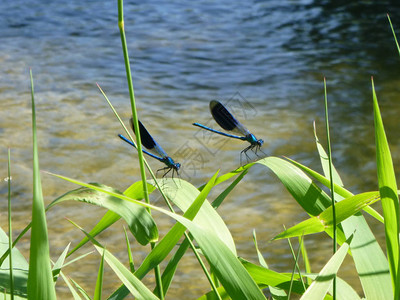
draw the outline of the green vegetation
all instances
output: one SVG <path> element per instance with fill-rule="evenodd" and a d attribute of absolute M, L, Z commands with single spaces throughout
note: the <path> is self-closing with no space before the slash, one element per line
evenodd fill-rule
<path fill-rule="evenodd" d="M 372 80 L 372 101 L 374 112 L 379 191 L 368 191 L 354 195 L 344 187 L 339 175 L 331 161 L 326 85 L 325 94 L 327 129 L 327 153 L 315 133 L 315 139 L 324 173 L 320 174 L 299 163 L 287 158 L 267 157 L 241 167 L 229 173 L 220 175 L 218 171 L 200 189 L 181 179 L 164 179 L 160 185 L 144 158 L 141 150 L 140 135 L 136 136 L 142 181 L 134 183 L 124 192 L 96 183 L 89 184 L 59 175 L 49 174 L 78 185 L 80 187 L 57 198 L 45 210 L 43 200 L 38 159 L 33 82 L 31 74 L 32 99 L 33 156 L 34 160 L 33 175 L 34 181 L 32 215 L 32 221 L 11 245 L 11 220 L 8 235 L 0 228 L 0 287 L 6 299 L 56 299 L 55 283 L 60 275 L 66 283 L 74 299 L 121 299 L 129 294 L 139 299 L 163 299 L 168 296 L 168 291 L 180 261 L 190 247 L 193 251 L 210 284 L 210 291 L 199 299 L 265 299 L 266 295 L 275 299 L 289 299 L 295 294 L 302 299 L 362 299 L 350 285 L 336 275 L 347 254 L 351 256 L 361 283 L 365 299 L 399 299 L 400 284 L 399 271 L 399 201 L 392 160 Z M 216 210 L 255 164 L 263 165 L 272 171 L 309 216 L 309 218 L 275 236 L 273 240 L 299 237 L 299 250 L 291 249 L 294 262 L 293 273 L 279 273 L 270 269 L 258 248 L 255 231 L 253 237 L 260 264 L 255 264 L 237 256 L 235 243 L 227 227 Z M 87 232 L 71 221 L 86 237 L 70 251 L 68 245 L 54 264 L 50 259 L 45 211 L 67 200 L 82 202 L 106 208 L 107 212 L 91 231 Z M 138 268 L 134 266 L 128 235 L 125 231 L 129 261 L 122 262 L 96 240 L 96 236 L 122 218 L 136 241 L 143 245 L 151 244 L 151 249 Z M 93 298 L 76 282 L 62 273 L 63 267 L 84 258 L 83 256 L 67 261 L 74 252 L 90 241 L 99 254 L 99 266 L 98 277 Z M 308 255 L 303 240 L 307 234 L 326 232 L 333 239 L 332 256 L 318 273 L 311 273 Z M 119 23 L 135 129 L 139 133 L 134 93 L 124 29 L 122 0 L 119 0 Z M 370 229 L 361 211 L 384 223 L 386 238 L 386 256 Z M 121 286 L 110 295 L 102 294 L 104 268 L 106 264 L 112 269 L 121 281 Z M 156 223 L 150 213 L 154 210 L 166 215 L 178 222 L 159 240 Z M 29 264 L 15 247 L 20 239 L 31 228 L 31 235 Z M 155 189 L 159 190 L 171 211 L 150 204 L 149 196 Z M 214 187 L 228 180 L 234 181 L 210 203 L 206 198 Z M 141 279 L 154 269 L 156 288 L 146 286 Z M 381 200 L 383 210 L 383 217 L 368 205 Z M 165 269 L 161 270 L 159 266 L 172 253 Z M 174 212 L 172 203 L 184 212 L 183 216 Z M 145 165 L 153 179 L 146 180 Z M 300 255 L 305 263 L 304 270 L 298 263 Z M 9 204 L 11 200 L 11 188 L 9 180 Z M 328 194 L 317 183 L 325 186 Z"/>

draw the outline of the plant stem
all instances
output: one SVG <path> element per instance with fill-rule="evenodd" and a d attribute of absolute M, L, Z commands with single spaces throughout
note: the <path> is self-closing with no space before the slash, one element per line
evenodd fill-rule
<path fill-rule="evenodd" d="M 144 163 L 141 140 L 136 106 L 130 65 L 127 45 L 125 33 L 124 29 L 123 6 L 123 0 L 118 0 L 118 27 L 119 27 L 122 46 L 125 64 L 126 73 L 129 91 L 132 112 L 133 124 L 135 130 L 136 140 L 136 144 L 138 151 L 138 156 L 143 187 L 144 196 L 146 203 L 150 203 L 148 191 L 147 186 L 145 170 Z M 155 274 L 158 293 L 159 298 L 163 300 L 164 298 L 161 277 L 160 269 L 159 265 L 155 267 Z M 155 244 L 151 242 L 151 249 L 153 249 Z"/>
<path fill-rule="evenodd" d="M 9 238 L 8 236 L 10 254 L 9 261 L 10 281 L 10 292 L 11 300 L 15 299 L 14 298 L 14 279 L 13 274 L 12 243 L 12 233 L 11 212 L 11 181 L 10 152 L 10 148 L 8 148 L 8 179 L 7 177 L 8 183 L 8 220 Z"/>
<path fill-rule="evenodd" d="M 334 184 L 332 166 L 331 145 L 329 127 L 328 109 L 327 92 L 326 82 L 326 78 L 324 76 L 324 88 L 325 110 L 326 129 L 327 141 L 327 148 L 329 164 L 330 189 L 331 193 L 332 206 L 333 228 L 333 253 L 336 253 L 337 249 L 337 236 L 336 215 L 334 195 Z M 336 274 L 333 279 L 333 299 L 336 300 Z"/>

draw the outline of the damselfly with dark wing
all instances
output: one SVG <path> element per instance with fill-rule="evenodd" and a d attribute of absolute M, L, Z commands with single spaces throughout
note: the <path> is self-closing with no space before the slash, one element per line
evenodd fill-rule
<path fill-rule="evenodd" d="M 166 171 L 163 176 L 167 175 L 171 170 L 179 175 L 178 172 L 181 166 L 180 163 L 175 163 L 173 159 L 167 155 L 165 151 L 162 148 L 153 138 L 149 133 L 142 123 L 139 121 L 139 128 L 141 139 L 142 144 L 147 150 L 142 149 L 143 152 L 152 157 L 164 163 L 166 167 L 158 170 L 157 172 L 161 170 Z M 135 144 L 124 136 L 120 134 L 118 136 L 123 140 L 132 146 L 136 148 Z M 131 126 L 135 134 L 132 117 L 131 117 L 130 122 Z"/>
<path fill-rule="evenodd" d="M 249 150 L 254 150 L 254 152 L 257 156 L 257 151 L 263 151 L 260 149 L 264 142 L 262 139 L 258 139 L 243 125 L 233 116 L 223 104 L 213 99 L 210 103 L 210 110 L 213 117 L 218 124 L 225 130 L 234 132 L 241 135 L 235 135 L 222 132 L 201 124 L 199 123 L 193 123 L 193 125 L 212 132 L 225 136 L 232 138 L 238 139 L 249 142 L 250 145 L 240 152 L 244 153 L 248 161 L 250 159 L 246 152 Z"/>

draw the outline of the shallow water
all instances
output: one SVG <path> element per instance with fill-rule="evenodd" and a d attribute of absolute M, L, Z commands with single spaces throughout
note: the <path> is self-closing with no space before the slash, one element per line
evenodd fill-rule
<path fill-rule="evenodd" d="M 399 165 L 399 148 L 400 134 L 398 130 L 399 58 L 386 17 L 388 11 L 396 28 L 400 27 L 398 4 L 383 0 L 379 4 L 327 1 L 253 1 L 244 7 L 240 1 L 203 1 L 192 3 L 148 1 L 144 3 L 125 3 L 125 25 L 131 58 L 136 98 L 140 119 L 165 150 L 183 165 L 182 176 L 197 186 L 202 184 L 219 168 L 225 173 L 239 166 L 239 153 L 245 146 L 243 142 L 216 136 L 208 137 L 191 123 L 198 122 L 216 125 L 210 116 L 208 106 L 209 100 L 218 99 L 229 104 L 241 121 L 258 137 L 265 140 L 264 151 L 269 155 L 290 157 L 321 171 L 313 139 L 312 122 L 316 120 L 320 139 L 324 142 L 323 77 L 327 77 L 334 162 L 346 186 L 354 193 L 377 189 L 375 163 L 371 85 L 369 77 L 373 76 L 395 164 Z M 0 142 L 2 146 L 0 178 L 6 178 L 7 147 L 11 147 L 12 161 L 14 226 L 16 235 L 29 221 L 31 195 L 31 127 L 29 77 L 29 66 L 34 73 L 41 169 L 69 176 L 87 182 L 100 182 L 122 190 L 139 179 L 138 165 L 135 153 L 116 136 L 123 131 L 96 86 L 96 82 L 100 84 L 126 123 L 131 113 L 117 22 L 116 3 L 108 1 L 70 1 L 61 5 L 51 1 L 30 1 L 0 2 L 0 75 Z M 307 217 L 270 171 L 258 166 L 253 168 L 219 210 L 231 230 L 241 256 L 253 261 L 257 260 L 252 240 L 252 230 L 256 227 L 260 248 L 271 268 L 278 271 L 291 272 L 292 262 L 286 242 L 267 243 L 284 225 L 289 226 Z M 69 217 L 87 229 L 91 228 L 105 211 L 87 205 L 71 203 L 53 208 L 48 214 L 52 254 L 55 259 L 70 240 L 75 245 L 82 236 L 63 216 Z M 209 289 L 193 258 L 190 254 L 182 263 L 169 294 L 171 298 L 187 297 L 195 298 Z M 93 254 L 93 258 L 65 272 L 92 292 L 97 274 L 98 257 Z M 314 271 L 318 271 L 330 256 L 330 241 L 321 235 L 306 237 Z M 125 259 L 122 229 L 123 223 L 119 222 L 100 237 L 108 249 Z M 74 187 L 43 173 L 43 188 L 47 203 Z M 360 291 L 349 264 L 343 268 L 343 276 Z M 172 223 L 169 219 L 159 217 L 160 232 L 165 232 Z M 144 249 L 133 243 L 137 265 L 143 257 Z M 0 223 L 6 229 L 6 201 L 2 201 Z M 383 241 L 383 228 L 369 219 L 379 239 Z M 118 281 L 109 271 L 108 292 L 118 285 Z M 6 198 L 7 187 L 4 181 L 0 186 L 0 193 Z M 60 280 L 60 295 L 67 297 L 68 293 Z M 161 167 L 159 162 L 148 159 L 155 170 Z M 19 246 L 26 255 L 27 244 Z"/>

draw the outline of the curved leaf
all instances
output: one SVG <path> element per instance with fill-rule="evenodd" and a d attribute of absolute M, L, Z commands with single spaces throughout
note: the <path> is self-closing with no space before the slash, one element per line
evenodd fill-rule
<path fill-rule="evenodd" d="M 156 224 L 150 214 L 146 210 L 146 209 L 129 201 L 125 201 L 117 197 L 110 196 L 110 195 L 103 192 L 85 187 L 80 187 L 80 188 L 70 191 L 56 199 L 49 205 L 49 208 L 62 202 L 72 200 L 91 204 L 106 208 L 110 211 L 101 220 L 107 219 L 107 224 L 111 224 L 116 221 L 121 217 L 126 221 L 130 230 L 140 244 L 145 245 L 158 239 L 158 230 Z M 92 182 L 92 185 L 116 194 L 121 194 L 119 191 L 110 187 Z"/>

